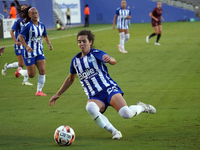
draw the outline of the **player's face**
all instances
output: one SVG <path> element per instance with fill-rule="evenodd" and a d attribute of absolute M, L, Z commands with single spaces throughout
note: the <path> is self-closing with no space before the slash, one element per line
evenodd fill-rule
<path fill-rule="evenodd" d="M 83 35 L 79 36 L 77 40 L 78 40 L 78 45 L 82 53 L 85 55 L 88 53 L 89 53 L 91 45 L 92 45 L 92 41 L 90 41 L 88 40 L 88 36 L 86 35 Z"/>
<path fill-rule="evenodd" d="M 157 3 L 157 8 L 161 8 L 162 7 L 162 3 L 160 2 Z"/>
<path fill-rule="evenodd" d="M 38 11 L 36 10 L 38 9 L 32 9 L 31 11 L 30 9 L 29 16 L 31 19 L 31 20 L 35 22 L 36 21 L 38 21 L 39 15 Z"/>
<path fill-rule="evenodd" d="M 127 1 L 121 1 L 121 4 L 122 8 L 126 8 L 127 3 L 125 2 Z"/>

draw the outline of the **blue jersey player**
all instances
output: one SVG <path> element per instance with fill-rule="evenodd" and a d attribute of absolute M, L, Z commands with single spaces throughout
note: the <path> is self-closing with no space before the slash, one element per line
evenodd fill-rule
<path fill-rule="evenodd" d="M 35 69 L 35 65 L 37 66 L 39 73 L 38 80 L 36 96 L 47 96 L 42 91 L 45 81 L 45 71 L 46 63 L 43 51 L 43 42 L 42 40 L 43 36 L 51 51 L 52 49 L 53 51 L 53 46 L 52 46 L 48 37 L 47 34 L 45 26 L 40 22 L 38 22 L 38 19 L 39 15 L 37 9 L 33 7 L 29 8 L 28 6 L 28 10 L 27 12 L 28 16 L 26 21 L 28 21 L 28 22 L 24 27 L 20 33 L 19 35 L 19 39 L 22 44 L 25 48 L 24 55 L 24 61 L 27 67 L 28 73 L 27 71 L 21 72 L 18 73 L 23 74 L 24 74 L 32 78 L 34 77 L 36 72 Z"/>
<path fill-rule="evenodd" d="M 113 29 L 115 29 L 115 23 L 117 18 L 117 27 L 119 32 L 120 40 L 120 44 L 118 46 L 119 51 L 122 53 L 127 53 L 129 52 L 125 50 L 125 48 L 124 44 L 130 39 L 129 28 L 130 21 L 131 17 L 131 10 L 125 6 L 127 6 L 127 4 L 125 0 L 122 0 L 121 3 L 121 7 L 117 8 L 113 21 Z"/>
<path fill-rule="evenodd" d="M 16 20 L 13 25 L 11 30 L 10 31 L 11 36 L 14 42 L 15 42 L 14 46 L 15 50 L 16 57 L 17 55 L 18 62 L 10 63 L 11 64 L 6 63 L 3 68 L 2 71 L 2 75 L 5 76 L 8 69 L 11 68 L 19 68 L 16 70 L 22 70 L 22 68 L 25 64 L 24 63 L 23 57 L 22 56 L 24 52 L 24 48 L 21 44 L 18 39 L 18 36 L 20 32 L 24 26 L 24 22 L 23 13 L 21 13 L 21 18 L 17 19 Z M 24 76 L 24 81 L 23 79 L 22 85 L 34 85 L 28 81 L 28 77 Z M 23 4 L 20 6 L 21 10 L 22 11 L 28 7 L 26 4 Z M 19 73 L 18 75 L 16 71 L 15 75 L 18 79 L 19 75 Z"/>
<path fill-rule="evenodd" d="M 116 65 L 116 60 L 108 55 L 103 51 L 96 49 L 91 48 L 93 44 L 94 40 L 94 35 L 89 30 L 83 30 L 78 33 L 77 37 L 78 45 L 81 51 L 72 59 L 70 68 L 70 72 L 68 76 L 62 86 L 59 90 L 50 100 L 50 106 L 53 106 L 58 98 L 71 86 L 75 79 L 77 74 L 81 84 L 84 91 L 88 98 L 87 104 L 86 105 L 86 109 L 93 119 L 100 127 L 105 129 L 112 133 L 112 139 L 118 139 L 122 138 L 121 132 L 116 129 L 103 114 L 106 110 L 109 105 L 116 109 L 120 116 L 124 118 L 130 118 L 139 114 L 142 112 L 152 113 L 156 113 L 156 109 L 152 105 L 148 105 L 140 102 L 136 105 L 127 106 L 126 102 L 122 96 L 123 92 L 118 85 L 109 75 L 108 70 L 106 66 L 106 63 L 113 65 Z"/>

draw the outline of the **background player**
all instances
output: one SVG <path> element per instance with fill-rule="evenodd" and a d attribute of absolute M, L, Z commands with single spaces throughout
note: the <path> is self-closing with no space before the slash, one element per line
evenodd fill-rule
<path fill-rule="evenodd" d="M 15 62 L 11 64 L 7 64 L 7 63 L 5 64 L 3 69 L 2 70 L 2 74 L 4 77 L 6 73 L 9 68 L 14 68 L 18 67 L 17 71 L 18 70 L 22 70 L 22 68 L 25 64 L 24 63 L 23 56 L 22 56 L 24 52 L 24 48 L 21 44 L 18 39 L 18 36 L 20 32 L 24 26 L 24 17 L 23 13 L 22 13 L 24 9 L 28 8 L 29 7 L 25 4 L 24 4 L 20 6 L 22 7 L 21 8 L 20 12 L 21 11 L 20 15 L 21 17 L 15 21 L 15 23 L 13 25 L 11 30 L 10 31 L 11 36 L 13 40 L 15 43 L 14 47 L 15 49 L 15 53 L 17 57 L 18 61 L 19 62 Z M 28 81 L 28 77 L 26 76 L 24 76 L 24 81 L 23 79 L 22 85 L 34 85 Z M 15 76 L 18 78 L 20 74 L 16 74 L 18 73 L 16 71 Z"/>
<path fill-rule="evenodd" d="M 96 49 L 91 48 L 94 42 L 94 35 L 89 30 L 83 30 L 78 33 L 77 38 L 79 49 L 82 51 L 76 55 L 72 60 L 70 68 L 70 72 L 68 76 L 60 89 L 50 100 L 50 106 L 52 106 L 61 95 L 71 86 L 75 79 L 77 74 L 78 74 L 81 84 L 85 93 L 89 97 L 86 105 L 86 109 L 91 116 L 94 121 L 102 128 L 104 128 L 110 132 L 111 132 L 113 136 L 112 139 L 120 139 L 122 136 L 121 132 L 116 129 L 102 113 L 104 113 L 109 105 L 115 108 L 121 117 L 126 118 L 130 118 L 139 114 L 142 112 L 152 113 L 156 113 L 156 109 L 153 106 L 144 104 L 145 103 L 140 102 L 136 105 L 127 106 L 126 102 L 123 97 L 122 98 L 123 93 L 118 85 L 109 75 L 105 63 L 108 63 L 112 65 L 116 65 L 116 60 L 108 55 L 103 51 Z"/>
<path fill-rule="evenodd" d="M 155 45 L 160 45 L 162 44 L 158 43 L 161 36 L 162 31 L 162 27 L 160 19 L 162 19 L 163 22 L 164 20 L 161 15 L 162 15 L 163 11 L 161 7 L 162 7 L 162 3 L 161 2 L 157 2 L 157 7 L 153 9 L 153 10 L 149 15 L 152 19 L 151 18 L 152 27 L 153 27 L 155 32 L 151 34 L 152 35 L 146 37 L 146 42 L 149 43 L 149 39 L 154 36 L 157 35 L 157 39 Z"/>
<path fill-rule="evenodd" d="M 27 67 L 28 72 L 25 70 L 19 70 L 18 73 L 24 75 L 28 76 L 32 79 L 34 77 L 36 72 L 35 69 L 35 65 L 37 66 L 39 73 L 38 80 L 36 96 L 47 96 L 42 91 L 45 81 L 45 71 L 46 63 L 43 50 L 43 45 L 42 38 L 43 36 L 51 51 L 52 49 L 53 51 L 53 46 L 52 46 L 48 37 L 47 34 L 45 26 L 40 22 L 38 22 L 39 15 L 37 9 L 33 7 L 27 7 L 29 8 L 25 9 L 26 22 L 29 22 L 24 27 L 20 33 L 19 35 L 19 39 L 22 44 L 25 48 L 24 59 L 24 61 Z"/>
<path fill-rule="evenodd" d="M 124 44 L 128 41 L 130 37 L 129 30 L 129 23 L 130 23 L 129 19 L 131 19 L 131 10 L 126 7 L 127 4 L 125 0 L 122 0 L 121 3 L 121 7 L 116 10 L 116 13 L 113 20 L 113 29 L 115 29 L 115 23 L 117 18 L 117 27 L 119 32 L 120 40 L 120 44 L 118 46 L 119 51 L 122 53 L 128 53 L 125 49 L 125 48 Z"/>

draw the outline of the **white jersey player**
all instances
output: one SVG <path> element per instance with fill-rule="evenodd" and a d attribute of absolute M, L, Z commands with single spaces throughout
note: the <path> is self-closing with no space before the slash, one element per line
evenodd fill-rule
<path fill-rule="evenodd" d="M 120 40 L 120 44 L 118 46 L 119 51 L 122 53 L 127 53 L 129 52 L 125 50 L 125 48 L 124 44 L 130 39 L 129 28 L 130 21 L 131 17 L 131 10 L 125 6 L 127 5 L 127 4 L 125 0 L 122 0 L 121 3 L 121 7 L 117 9 L 113 20 L 113 29 L 115 29 L 115 23 L 117 18 L 117 27 L 119 32 Z"/>
<path fill-rule="evenodd" d="M 123 93 L 118 85 L 109 75 L 108 70 L 105 63 L 108 63 L 112 65 L 116 65 L 116 60 L 108 55 L 103 51 L 96 49 L 91 48 L 93 44 L 94 40 L 94 35 L 89 30 L 83 30 L 78 33 L 77 37 L 78 45 L 81 51 L 72 59 L 70 68 L 70 72 L 68 76 L 60 89 L 50 100 L 50 106 L 53 106 L 58 98 L 71 86 L 75 79 L 77 74 L 84 91 L 88 98 L 87 104 L 86 105 L 86 109 L 91 116 L 94 121 L 102 128 L 104 128 L 109 131 L 112 135 L 112 139 L 118 139 L 122 138 L 121 132 L 116 129 L 103 114 L 106 110 L 109 105 L 116 109 L 120 116 L 124 118 L 131 118 L 143 112 L 152 113 L 156 113 L 156 109 L 152 105 L 148 105 L 140 102 L 136 105 L 127 106 L 126 102 L 123 97 Z"/>

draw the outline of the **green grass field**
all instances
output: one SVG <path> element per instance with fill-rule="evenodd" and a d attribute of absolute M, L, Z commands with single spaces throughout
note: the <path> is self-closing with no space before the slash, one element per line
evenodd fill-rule
<path fill-rule="evenodd" d="M 90 116 L 85 109 L 87 98 L 84 93 L 77 77 L 73 85 L 64 93 L 53 107 L 49 107 L 49 99 L 58 91 L 69 72 L 69 67 L 73 56 L 79 52 L 76 39 L 76 34 L 81 30 L 86 28 L 80 27 L 74 28 L 64 31 L 48 31 L 48 34 L 54 47 L 54 51 L 49 51 L 45 42 L 44 49 L 47 63 L 46 70 L 46 83 L 42 91 L 48 95 L 45 97 L 39 97 L 35 96 L 38 73 L 35 78 L 29 79 L 34 85 L 32 86 L 21 86 L 22 77 L 15 78 L 14 73 L 17 69 L 9 69 L 5 77 L 0 75 L 0 150 L 29 150 L 33 149 L 42 150 L 66 149 L 77 150 L 83 149 L 84 150 L 113 150 L 130 149 L 140 150 L 144 149 L 157 150 L 172 149 L 183 150 L 200 149 L 200 111 L 199 107 L 200 95 L 200 22 L 179 22 L 175 23 L 163 23 L 163 32 L 160 40 L 161 46 L 155 46 L 154 44 L 156 37 L 151 38 L 148 45 L 144 39 L 154 31 L 150 24 L 131 24 L 130 29 L 131 38 L 126 44 L 126 50 L 130 53 L 126 54 L 120 54 L 116 46 L 119 42 L 118 30 L 112 30 L 112 25 L 92 25 L 87 29 L 92 30 L 96 37 L 94 44 L 96 48 L 103 50 L 113 57 L 117 60 L 117 64 L 113 66 L 108 65 L 109 72 L 111 76 L 119 85 L 125 94 L 124 97 L 129 105 L 142 101 L 154 105 L 157 110 L 157 114 L 141 114 L 128 120 L 122 119 L 112 107 L 108 108 L 105 114 L 113 125 L 122 132 L 123 138 L 119 140 L 111 140 L 111 134 L 94 123 Z M 54 142 L 53 135 L 56 128 L 61 125 L 68 125 L 72 127 L 76 134 L 75 142 L 69 147 L 60 147 Z M 0 46 L 7 46 L 4 53 L 0 58 L 0 68 L 6 63 L 11 63 L 17 61 L 13 47 L 13 41 L 10 39 L 0 39 Z"/>

